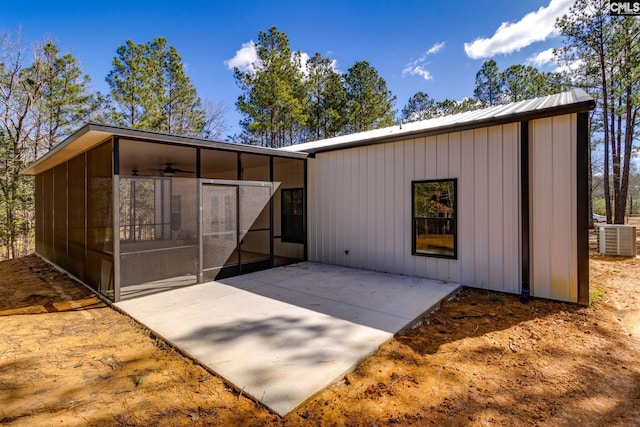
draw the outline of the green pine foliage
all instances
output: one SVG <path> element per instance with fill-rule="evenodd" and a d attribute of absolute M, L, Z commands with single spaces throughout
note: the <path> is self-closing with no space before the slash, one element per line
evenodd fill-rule
<path fill-rule="evenodd" d="M 276 148 L 301 142 L 304 132 L 303 125 L 307 118 L 304 106 L 304 87 L 302 79 L 301 60 L 300 52 L 291 53 L 288 38 L 285 33 L 279 32 L 276 27 L 271 27 L 268 32 L 260 31 L 256 45 L 257 57 L 252 70 L 242 71 L 236 68 L 234 72 L 235 78 L 243 93 L 238 99 L 236 105 L 238 110 L 246 116 L 240 123 L 245 131 L 247 143 Z"/>
<path fill-rule="evenodd" d="M 236 81 L 242 92 L 235 105 L 244 116 L 240 123 L 243 129 L 241 142 L 276 148 L 307 141 L 331 137 L 347 133 L 364 131 L 395 124 L 393 105 L 395 98 L 387 88 L 385 80 L 379 76 L 376 69 L 364 61 L 357 62 L 344 75 L 335 70 L 333 61 L 317 53 L 304 64 L 300 51 L 292 52 L 286 34 L 273 27 L 266 32 L 260 31 L 256 45 L 257 59 L 247 70 L 233 69 Z"/>
<path fill-rule="evenodd" d="M 484 106 L 493 106 L 557 93 L 565 88 L 563 76 L 558 73 L 548 72 L 541 72 L 533 66 L 517 64 L 509 67 L 501 72 L 494 60 L 486 60 L 476 75 L 476 86 L 474 92 L 475 98 Z"/>
<path fill-rule="evenodd" d="M 484 107 L 480 102 L 473 98 L 466 98 L 461 101 L 457 101 L 448 99 L 443 100 L 436 103 L 437 116 L 443 116 L 461 113 L 478 109 Z"/>
<path fill-rule="evenodd" d="M 491 59 L 484 62 L 476 75 L 474 95 L 483 106 L 492 106 L 502 103 L 502 99 L 503 83 L 499 69 L 495 60 Z"/>
<path fill-rule="evenodd" d="M 205 136 L 206 132 L 207 115 L 195 88 L 185 73 L 180 55 L 173 46 L 168 46 L 166 38 L 159 37 L 144 44 L 137 44 L 130 40 L 118 47 L 112 63 L 113 67 L 106 79 L 110 89 L 110 98 L 112 102 L 110 121 L 118 125 L 139 129 L 158 131 L 180 135 L 197 136 Z"/>
<path fill-rule="evenodd" d="M 395 98 L 387 88 L 385 80 L 380 76 L 375 68 L 365 61 L 358 61 L 350 68 L 344 77 L 348 103 L 348 131 L 353 132 L 360 132 L 394 125 L 395 113 L 393 109 Z"/>
<path fill-rule="evenodd" d="M 558 93 L 566 87 L 566 77 L 559 73 L 551 72 L 541 72 L 533 66 L 519 64 L 513 65 L 501 72 L 495 60 L 486 60 L 476 75 L 476 86 L 474 92 L 474 98 L 466 98 L 461 101 L 447 99 L 440 101 L 436 101 L 423 92 L 419 92 L 412 96 L 402 110 L 401 118 L 402 122 L 409 122 L 465 112 L 487 107 Z"/>
<path fill-rule="evenodd" d="M 334 62 L 329 58 L 322 57 L 321 53 L 317 53 L 308 61 L 304 81 L 307 95 L 306 102 L 307 120 L 306 124 L 307 130 L 307 140 L 318 140 L 336 136 L 343 132 L 347 124 L 347 95 L 344 85 L 343 77 L 334 68 Z"/>
<path fill-rule="evenodd" d="M 404 123 L 429 119 L 437 116 L 436 101 L 426 93 L 421 91 L 411 97 L 401 112 L 401 119 Z"/>
<path fill-rule="evenodd" d="M 36 108 L 40 115 L 38 133 L 35 138 L 43 146 L 35 148 L 40 148 L 47 152 L 68 135 L 72 133 L 79 123 L 86 119 L 94 109 L 94 102 L 93 97 L 89 90 L 90 79 L 88 75 L 83 74 L 75 58 L 69 53 L 61 54 L 57 46 L 51 42 L 47 42 L 37 53 L 36 57 L 28 72 L 34 80 L 42 83 L 41 94 L 35 101 Z M 39 157 L 37 151 L 34 156 Z"/>
<path fill-rule="evenodd" d="M 516 64 L 509 67 L 500 74 L 502 84 L 503 96 L 504 102 L 515 102 L 561 92 L 564 88 L 562 75 L 555 73 L 543 73 L 534 67 L 527 65 Z"/>

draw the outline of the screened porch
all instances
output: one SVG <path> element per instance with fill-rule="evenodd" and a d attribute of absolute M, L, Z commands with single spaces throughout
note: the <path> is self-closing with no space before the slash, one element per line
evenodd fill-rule
<path fill-rule="evenodd" d="M 150 133 L 116 128 L 120 131 L 92 144 L 89 149 L 73 155 L 55 163 L 46 158 L 43 167 L 33 167 L 36 187 L 36 252 L 105 296 L 116 301 L 304 260 L 306 251 L 306 215 L 305 210 L 306 162 L 304 157 L 262 148 L 152 134 L 154 139 L 142 138 Z M 67 145 L 80 145 L 87 140 L 85 133 Z"/>

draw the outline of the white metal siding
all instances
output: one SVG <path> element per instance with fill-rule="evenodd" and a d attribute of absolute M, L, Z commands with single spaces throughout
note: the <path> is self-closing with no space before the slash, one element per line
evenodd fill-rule
<path fill-rule="evenodd" d="M 488 132 L 486 128 L 474 129 L 474 174 L 472 179 L 474 180 L 474 204 L 471 209 L 474 216 L 474 249 L 473 258 L 475 273 L 474 285 L 481 288 L 489 289 L 489 232 L 488 228 L 489 220 L 488 208 L 489 202 L 488 198 L 490 190 L 488 187 L 488 140 Z M 467 195 L 459 195 L 461 199 Z M 495 239 L 499 236 L 491 236 Z"/>
<path fill-rule="evenodd" d="M 576 185 L 576 114 L 537 120 L 530 122 L 531 215 L 531 284 L 533 296 L 577 302 L 577 249 L 576 238 L 577 234 Z"/>
<path fill-rule="evenodd" d="M 309 260 L 318 262 L 460 282 L 466 285 L 507 292 L 519 292 L 520 274 L 519 123 L 321 153 L 308 162 L 309 212 Z M 412 236 L 411 186 L 413 180 L 458 178 L 458 260 L 411 255 Z"/>

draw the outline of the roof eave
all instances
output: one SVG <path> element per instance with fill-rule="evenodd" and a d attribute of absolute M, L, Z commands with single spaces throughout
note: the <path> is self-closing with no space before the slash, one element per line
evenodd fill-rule
<path fill-rule="evenodd" d="M 271 155 L 297 159 L 305 159 L 309 155 L 304 152 L 285 152 L 266 148 L 206 139 L 158 133 L 95 123 L 90 122 L 84 125 L 42 157 L 20 172 L 24 175 L 36 175 L 54 167 L 106 141 L 111 137 L 128 138 L 135 140 L 144 140 L 152 142 L 229 151 Z"/>
<path fill-rule="evenodd" d="M 26 168 L 19 173 L 23 175 L 35 175 L 54 167 L 55 158 L 61 156 L 68 159 L 85 151 L 107 140 L 111 136 L 109 132 L 105 132 L 97 129 L 95 124 L 91 123 L 87 123 L 76 131 L 66 139 L 52 149 L 42 157 L 32 163 Z M 70 150 L 69 147 L 76 141 L 90 133 L 95 132 L 95 139 L 77 150 Z M 64 151 L 69 151 L 71 154 L 66 155 Z"/>

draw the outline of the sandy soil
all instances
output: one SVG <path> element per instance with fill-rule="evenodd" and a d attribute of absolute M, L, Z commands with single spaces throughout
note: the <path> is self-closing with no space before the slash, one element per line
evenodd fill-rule
<path fill-rule="evenodd" d="M 285 425 L 370 426 L 374 425 L 527 426 L 631 426 L 640 424 L 640 259 L 608 258 L 593 254 L 591 260 L 591 289 L 595 301 L 590 308 L 535 299 L 525 306 L 514 296 L 467 289 L 423 321 L 423 325 L 389 341 L 348 376 L 282 419 L 232 388 L 210 372 L 170 348 L 132 320 L 102 303 L 90 292 L 32 256 L 0 263 L 0 425 L 113 425 L 132 426 Z"/>

